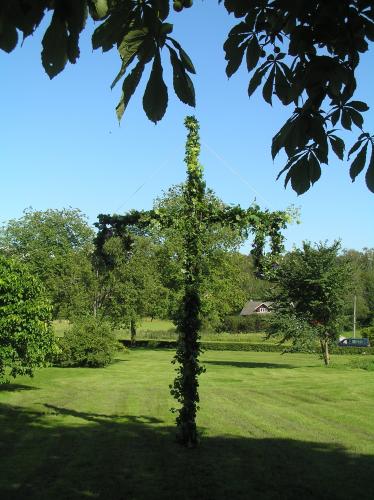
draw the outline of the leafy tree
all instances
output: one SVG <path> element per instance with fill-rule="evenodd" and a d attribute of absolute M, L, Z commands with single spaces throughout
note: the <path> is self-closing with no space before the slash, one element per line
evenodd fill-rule
<path fill-rule="evenodd" d="M 248 87 L 249 98 L 260 86 L 265 101 L 271 105 L 275 97 L 285 106 L 292 106 L 290 117 L 273 138 L 272 151 L 273 158 L 283 149 L 288 159 L 279 175 L 285 173 L 285 186 L 289 183 L 298 194 L 306 192 L 321 176 L 321 165 L 327 164 L 331 152 L 340 159 L 344 159 L 345 143 L 337 134 L 337 126 L 350 131 L 354 125 L 358 130 L 358 138 L 348 152 L 348 158 L 356 153 L 349 170 L 352 181 L 362 172 L 367 164 L 366 185 L 374 193 L 374 137 L 364 130 L 362 113 L 368 110 L 367 104 L 357 99 L 355 77 L 361 54 L 365 53 L 374 37 L 374 5 L 372 0 L 224 0 L 217 1 L 240 21 L 229 33 L 224 48 L 227 62 L 226 73 L 230 78 L 244 63 L 251 74 Z M 171 4 L 177 12 L 192 6 L 193 0 L 89 0 L 3 0 L 0 9 L 0 49 L 10 53 L 17 45 L 20 32 L 24 38 L 31 35 L 40 24 L 47 11 L 52 11 L 51 21 L 45 32 L 42 43 L 42 61 L 45 71 L 52 78 L 62 71 L 68 62 L 75 63 L 79 56 L 79 37 L 86 24 L 87 14 L 100 23 L 93 33 L 92 46 L 105 52 L 116 48 L 120 61 L 120 69 L 112 84 L 112 88 L 122 79 L 122 96 L 116 109 L 120 120 L 148 65 L 151 69 L 143 97 L 143 107 L 149 119 L 157 123 L 164 116 L 168 102 L 168 90 L 163 78 L 162 54 L 166 53 L 169 57 L 173 75 L 173 87 L 178 98 L 185 104 L 195 107 L 195 90 L 190 76 L 196 72 L 193 63 L 178 41 L 172 37 L 173 25 L 167 22 Z"/>
<path fill-rule="evenodd" d="M 344 303 L 348 288 L 350 271 L 348 265 L 338 258 L 340 243 L 335 241 L 330 247 L 326 244 L 319 244 L 314 246 L 304 241 L 302 249 L 296 249 L 286 255 L 279 265 L 274 277 L 276 285 L 272 292 L 273 307 L 275 312 L 275 318 L 272 333 L 283 334 L 283 340 L 292 340 L 294 348 L 315 347 L 316 340 L 320 343 L 321 351 L 325 364 L 329 365 L 329 346 L 336 341 L 341 327 L 341 322 L 344 315 Z"/>
<path fill-rule="evenodd" d="M 41 280 L 53 305 L 53 316 L 66 318 L 92 310 L 92 289 L 94 276 L 92 270 L 91 258 L 93 250 L 93 238 L 94 234 L 85 217 L 78 209 L 70 209 L 38 211 L 31 209 L 25 210 L 22 218 L 10 220 L 0 231 L 0 249 L 5 255 L 13 256 L 26 263 L 31 272 Z"/>
<path fill-rule="evenodd" d="M 349 263 L 351 270 L 352 293 L 347 297 L 346 306 L 346 313 L 349 318 L 347 322 L 350 330 L 352 329 L 352 318 L 353 300 L 354 294 L 356 297 L 356 317 L 359 324 L 363 326 L 370 325 L 374 318 L 374 249 L 364 249 L 363 251 L 349 250 L 345 250 L 340 258 Z"/>
<path fill-rule="evenodd" d="M 118 327 L 130 327 L 132 341 L 135 341 L 137 323 L 141 317 L 154 314 L 163 309 L 162 299 L 167 300 L 168 292 L 162 284 L 157 266 L 156 251 L 155 245 L 147 238 L 140 236 L 134 236 L 125 250 L 122 238 L 118 236 L 108 239 L 105 243 L 102 250 L 97 280 L 98 290 L 96 301 L 96 307 L 97 315 L 108 319 Z"/>
<path fill-rule="evenodd" d="M 245 241 L 247 234 L 239 228 L 225 227 L 217 221 L 207 227 L 202 236 L 202 272 L 201 295 L 201 312 L 203 324 L 203 328 L 210 327 L 214 328 L 220 323 L 225 315 L 236 310 L 241 307 L 246 299 L 245 291 L 238 285 L 239 279 L 246 280 L 241 275 L 240 279 L 238 273 L 249 274 L 250 268 L 239 267 L 237 262 L 240 257 L 235 258 L 233 252 Z M 185 183 L 171 188 L 161 197 L 157 199 L 154 205 L 154 211 L 166 213 L 168 218 L 171 222 L 167 225 L 160 224 L 156 218 L 150 229 L 150 235 L 159 245 L 158 259 L 162 282 L 166 288 L 170 290 L 170 316 L 178 322 L 181 300 L 183 293 L 185 268 L 184 261 L 183 215 L 187 209 L 184 195 Z M 204 207 L 216 212 L 222 210 L 227 206 L 208 188 L 204 193 L 203 198 Z"/>
<path fill-rule="evenodd" d="M 116 316 L 127 324 L 131 316 L 137 318 L 142 315 L 170 317 L 178 321 L 183 293 L 185 268 L 184 262 L 183 215 L 186 209 L 183 193 L 184 185 L 179 185 L 171 188 L 155 202 L 152 212 L 147 216 L 143 215 L 143 221 L 136 224 L 131 222 L 132 212 L 126 216 L 117 216 L 118 221 L 113 225 L 112 229 L 119 239 L 113 237 L 103 244 L 101 260 L 104 264 L 103 272 L 100 279 L 101 287 L 98 302 L 104 314 L 113 316 L 117 310 L 122 312 Z M 254 278 L 253 260 L 233 251 L 247 238 L 247 233 L 239 228 L 224 227 L 217 221 L 209 225 L 203 235 L 201 306 L 201 312 L 204 326 L 216 327 L 225 315 L 241 308 L 253 288 L 248 283 L 255 282 L 257 287 L 260 280 Z M 204 206 L 216 213 L 228 207 L 216 197 L 210 189 L 204 193 Z M 109 220 L 106 216 L 99 216 L 99 235 Z M 126 231 L 119 231 L 118 226 L 127 216 L 129 223 Z M 159 221 L 161 216 L 168 219 L 168 224 L 163 224 Z M 147 230 L 142 226 L 148 224 Z"/>
<path fill-rule="evenodd" d="M 240 295 L 243 296 L 245 301 L 249 299 L 256 300 L 263 300 L 267 296 L 270 285 L 268 280 L 258 278 L 252 255 L 245 255 L 239 252 L 231 252 L 233 253 L 228 253 L 226 258 L 230 261 L 230 265 L 232 268 L 230 275 L 235 281 L 235 286 Z M 243 304 L 232 311 L 236 311 L 244 306 L 244 302 Z M 243 300 L 241 296 L 239 300 Z"/>
<path fill-rule="evenodd" d="M 42 286 L 38 279 L 30 273 L 24 265 L 0 255 L 0 383 L 7 381 L 8 372 L 13 377 L 20 375 L 32 376 L 36 367 L 45 366 L 47 358 L 54 352 L 54 339 L 51 327 L 51 307 L 46 297 Z"/>

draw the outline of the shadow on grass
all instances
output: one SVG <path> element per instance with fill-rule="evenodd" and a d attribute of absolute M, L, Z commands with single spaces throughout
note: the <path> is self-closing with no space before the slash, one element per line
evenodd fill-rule
<path fill-rule="evenodd" d="M 11 383 L 7 384 L 0 384 L 0 393 L 3 392 L 13 392 L 22 391 L 39 390 L 39 388 L 28 385 L 16 384 Z"/>
<path fill-rule="evenodd" d="M 117 416 L 94 414 L 49 405 L 43 413 L 5 405 L 0 405 L 0 496 L 2 500 L 55 500 L 96 499 L 121 500 L 188 499 L 215 500 L 226 499 L 295 500 L 372 499 L 372 478 L 374 474 L 374 456 L 348 454 L 341 447 L 327 444 L 280 439 L 253 439 L 231 436 L 205 437 L 200 447 L 192 450 L 185 449 L 174 443 L 175 428 L 166 427 L 156 418 L 145 416 Z"/>
<path fill-rule="evenodd" d="M 284 368 L 291 369 L 298 368 L 298 366 L 289 364 L 281 363 L 256 362 L 247 362 L 229 361 L 231 360 L 223 361 L 212 361 L 204 360 L 203 364 L 210 364 L 218 366 L 229 366 L 241 368 L 280 368 Z"/>
<path fill-rule="evenodd" d="M 129 359 L 117 358 L 115 358 L 111 363 L 111 365 L 116 364 L 122 363 L 130 361 Z"/>
<path fill-rule="evenodd" d="M 77 411 L 72 409 L 61 408 L 54 405 L 48 404 L 42 405 L 49 410 L 50 410 L 49 415 L 64 415 L 76 417 L 87 421 L 98 422 L 102 419 L 110 419 L 111 421 L 115 421 L 121 419 L 125 419 L 127 423 L 148 424 L 158 424 L 163 423 L 163 421 L 154 417 L 140 415 L 140 416 L 119 415 L 113 414 L 110 415 L 106 414 L 90 413 Z"/>

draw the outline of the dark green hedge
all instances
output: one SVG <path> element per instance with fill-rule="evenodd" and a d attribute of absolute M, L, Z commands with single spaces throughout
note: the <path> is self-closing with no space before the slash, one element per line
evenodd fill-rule
<path fill-rule="evenodd" d="M 335 346 L 337 347 L 332 347 L 330 350 L 331 354 L 345 355 L 360 354 L 369 354 L 374 355 L 374 347 L 359 348 L 357 347 L 341 347 Z"/>
<path fill-rule="evenodd" d="M 176 340 L 162 340 L 164 339 L 156 340 L 135 340 L 135 346 L 131 344 L 131 340 L 126 339 L 122 339 L 118 341 L 123 345 L 127 347 L 134 347 L 154 349 L 154 348 L 169 349 L 176 349 Z"/>
<path fill-rule="evenodd" d="M 281 346 L 275 344 L 265 343 L 256 344 L 243 342 L 233 342 L 211 341 L 205 341 L 201 342 L 203 349 L 210 350 L 216 350 L 223 351 L 227 350 L 232 351 L 245 351 L 268 352 L 283 352 L 284 348 Z M 136 347 L 149 348 L 175 349 L 176 341 L 170 340 L 136 340 Z M 121 340 L 120 342 L 127 347 L 131 347 L 130 340 Z"/>
<path fill-rule="evenodd" d="M 265 343 L 253 344 L 255 343 L 238 342 L 234 342 L 206 341 L 201 343 L 203 348 L 207 350 L 232 351 L 244 351 L 267 352 L 283 352 L 284 347 L 276 344 Z"/>
<path fill-rule="evenodd" d="M 219 327 L 219 331 L 234 333 L 247 333 L 265 331 L 268 329 L 271 319 L 271 315 L 257 314 L 253 314 L 248 316 L 226 316 Z"/>
<path fill-rule="evenodd" d="M 284 346 L 275 344 L 265 343 L 257 343 L 257 344 L 241 342 L 203 341 L 201 344 L 204 349 L 208 350 L 231 351 L 243 351 L 266 352 L 284 352 Z M 136 340 L 136 347 L 155 349 L 175 349 L 176 345 L 176 341 L 170 340 Z M 374 354 L 374 347 L 366 348 L 355 348 L 333 347 L 331 350 L 331 354 L 344 354 L 348 355 L 357 354 Z M 127 347 L 131 347 L 130 340 L 121 340 L 120 342 Z M 318 355 L 318 351 L 316 348 L 316 352 Z"/>

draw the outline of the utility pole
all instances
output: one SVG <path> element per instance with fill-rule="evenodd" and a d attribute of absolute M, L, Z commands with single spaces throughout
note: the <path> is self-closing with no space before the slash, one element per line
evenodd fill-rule
<path fill-rule="evenodd" d="M 355 294 L 354 296 L 353 314 L 353 336 L 355 339 L 356 335 L 356 306 L 357 298 Z"/>

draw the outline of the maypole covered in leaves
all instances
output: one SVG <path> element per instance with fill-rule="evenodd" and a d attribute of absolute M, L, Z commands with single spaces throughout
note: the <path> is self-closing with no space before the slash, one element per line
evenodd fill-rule
<path fill-rule="evenodd" d="M 183 444 L 190 447 L 197 445 L 196 414 L 199 400 L 198 387 L 198 377 L 204 370 L 199 362 L 200 346 L 198 342 L 201 323 L 200 314 L 200 292 L 202 269 L 203 234 L 205 226 L 204 222 L 204 204 L 205 184 L 203 180 L 203 170 L 199 162 L 200 145 L 198 132 L 199 128 L 197 120 L 193 117 L 187 117 L 185 122 L 188 132 L 185 161 L 187 168 L 187 180 L 184 190 L 185 207 L 184 228 L 184 246 L 185 254 L 184 277 L 184 294 L 181 313 L 178 326 L 179 336 L 176 354 L 173 362 L 178 363 L 177 376 L 171 389 L 171 393 L 182 406 L 177 412 L 178 440 Z"/>
<path fill-rule="evenodd" d="M 199 124 L 195 117 L 190 116 L 185 119 L 185 125 L 188 131 L 185 160 L 187 168 L 187 181 L 184 188 L 184 209 L 183 220 L 179 224 L 183 231 L 184 243 L 184 294 L 178 326 L 179 335 L 176 353 L 172 363 L 178 363 L 177 375 L 171 388 L 171 393 L 182 406 L 171 411 L 177 412 L 178 441 L 188 447 L 194 447 L 198 442 L 196 415 L 199 408 L 198 376 L 205 371 L 199 360 L 201 349 L 199 341 L 201 324 L 200 311 L 200 292 L 204 254 L 205 233 L 209 225 L 215 223 L 235 227 L 247 234 L 250 230 L 255 233 L 252 253 L 260 276 L 271 273 L 275 258 L 283 249 L 283 237 L 281 232 L 291 217 L 285 212 L 275 212 L 261 211 L 257 205 L 245 210 L 238 206 L 230 207 L 226 206 L 219 211 L 205 202 L 205 183 L 203 177 L 203 169 L 199 162 L 200 145 L 199 138 Z M 270 239 L 270 248 L 272 257 L 265 258 L 266 239 Z"/>
<path fill-rule="evenodd" d="M 125 251 L 131 250 L 133 239 L 138 234 L 145 236 L 151 233 L 151 226 L 155 223 L 161 227 L 168 227 L 180 232 L 184 242 L 183 249 L 183 260 L 184 292 L 177 324 L 179 334 L 176 352 L 173 363 L 177 365 L 175 382 L 170 386 L 172 395 L 181 406 L 171 410 L 177 414 L 176 421 L 178 429 L 177 438 L 180 443 L 188 447 L 195 447 L 198 442 L 196 419 L 199 404 L 198 381 L 199 375 L 205 371 L 199 360 L 201 350 L 199 339 L 201 324 L 201 297 L 202 271 L 205 261 L 207 231 L 210 225 L 217 224 L 234 228 L 246 236 L 253 232 L 254 237 L 252 253 L 259 277 L 271 276 L 277 257 L 283 250 L 283 238 L 281 230 L 285 228 L 291 217 L 288 212 L 262 210 L 255 204 L 245 210 L 239 206 L 224 205 L 220 209 L 206 197 L 203 169 L 199 162 L 200 145 L 199 138 L 199 124 L 195 117 L 189 115 L 184 122 L 188 131 L 185 160 L 187 169 L 187 181 L 184 187 L 184 199 L 183 208 L 177 221 L 164 209 L 137 212 L 132 211 L 124 215 L 99 215 L 98 232 L 96 243 L 98 257 L 102 262 L 104 243 L 111 237 L 120 237 Z M 270 246 L 270 253 L 266 253 L 267 242 Z"/>

